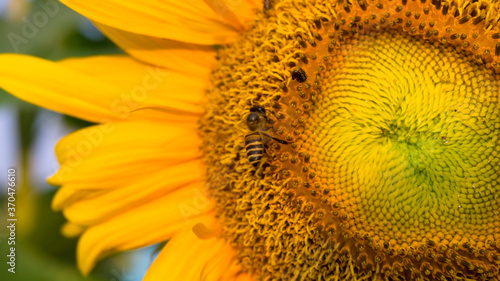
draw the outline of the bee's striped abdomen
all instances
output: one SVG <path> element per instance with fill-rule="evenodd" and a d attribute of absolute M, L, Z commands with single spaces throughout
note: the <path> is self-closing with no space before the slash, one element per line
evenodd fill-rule
<path fill-rule="evenodd" d="M 263 156 L 264 150 L 263 142 L 260 133 L 256 133 L 248 135 L 245 138 L 245 148 L 247 153 L 247 157 L 250 163 L 255 167 L 257 167 L 261 160 Z"/>

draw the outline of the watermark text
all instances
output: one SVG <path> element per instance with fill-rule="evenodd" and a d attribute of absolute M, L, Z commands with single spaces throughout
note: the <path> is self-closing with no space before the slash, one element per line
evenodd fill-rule
<path fill-rule="evenodd" d="M 7 242 L 10 247 L 8 251 L 7 257 L 8 271 L 15 274 L 16 264 L 16 224 L 17 220 L 16 215 L 16 207 L 15 203 L 16 199 L 16 170 L 13 168 L 9 168 L 7 172 L 7 213 L 6 226 L 9 233 Z"/>

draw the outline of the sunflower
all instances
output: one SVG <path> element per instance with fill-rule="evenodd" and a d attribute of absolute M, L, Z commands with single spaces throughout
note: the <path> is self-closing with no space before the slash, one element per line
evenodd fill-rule
<path fill-rule="evenodd" d="M 67 136 L 55 147 L 61 168 L 48 182 L 62 186 L 53 200 L 53 209 L 62 211 L 69 221 L 62 231 L 68 235 L 81 235 L 78 247 L 78 266 L 87 275 L 98 260 L 112 253 L 168 241 L 146 275 L 145 280 L 499 280 L 500 255 L 500 90 L 500 7 L 497 1 L 400 0 L 350 1 L 305 0 L 255 1 L 247 0 L 163 1 L 61 1 L 90 19 L 129 55 L 73 58 L 55 62 L 13 54 L 0 55 L 1 87 L 15 95 L 34 104 L 97 123 Z"/>

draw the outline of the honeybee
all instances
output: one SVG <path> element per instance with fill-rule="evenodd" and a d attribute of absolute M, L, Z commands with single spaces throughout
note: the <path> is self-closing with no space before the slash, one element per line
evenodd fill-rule
<path fill-rule="evenodd" d="M 245 136 L 245 148 L 249 162 L 256 168 L 260 163 L 265 152 L 265 146 L 270 140 L 274 140 L 280 143 L 284 144 L 288 144 L 289 142 L 272 137 L 265 133 L 264 132 L 272 128 L 270 127 L 266 127 L 267 125 L 268 118 L 267 118 L 265 109 L 259 106 L 254 106 L 250 109 L 250 113 L 246 119 L 246 123 L 248 127 L 253 133 L 249 134 Z"/>

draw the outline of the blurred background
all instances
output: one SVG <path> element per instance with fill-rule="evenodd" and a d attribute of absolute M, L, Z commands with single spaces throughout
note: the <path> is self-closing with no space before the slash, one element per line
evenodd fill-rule
<path fill-rule="evenodd" d="M 1 194 L 0 214 L 2 221 L 0 235 L 0 252 L 2 264 L 0 271 L 0 280 L 73 281 L 83 280 L 98 281 L 130 281 L 141 280 L 156 255 L 156 246 L 114 255 L 100 262 L 88 278 L 83 278 L 76 266 L 76 250 L 77 238 L 71 239 L 63 237 L 60 232 L 65 220 L 61 213 L 53 213 L 50 208 L 50 202 L 57 188 L 47 184 L 45 180 L 59 168 L 54 152 L 55 143 L 67 134 L 90 124 L 86 122 L 36 107 L 17 99 L 0 89 L 0 182 Z M 57 60 L 68 57 L 78 57 L 122 52 L 99 32 L 91 22 L 71 10 L 56 0 L 0 0 L 0 53 L 16 53 L 32 55 L 52 60 Z M 16 274 L 8 272 L 8 254 L 7 203 L 7 171 L 10 167 L 17 170 L 16 207 Z"/>

